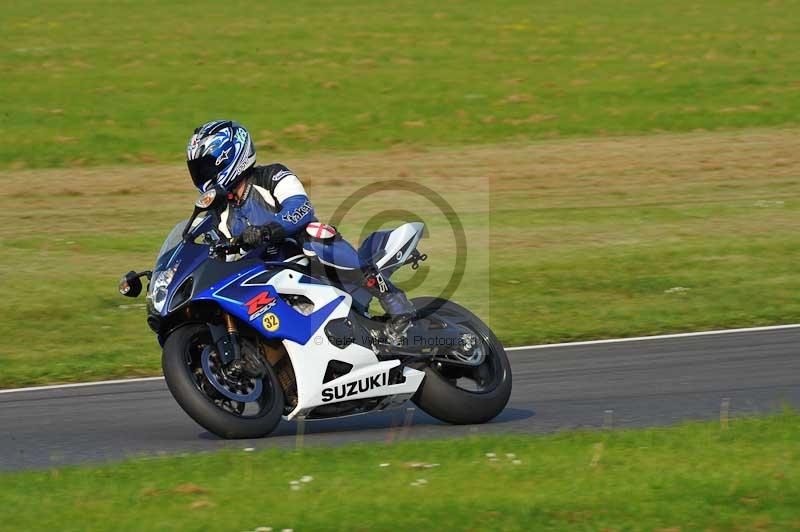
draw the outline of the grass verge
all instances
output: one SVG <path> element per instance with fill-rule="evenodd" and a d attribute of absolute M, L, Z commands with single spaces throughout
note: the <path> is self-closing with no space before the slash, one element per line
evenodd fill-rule
<path fill-rule="evenodd" d="M 212 0 L 116 2 L 78 0 L 12 3 L 0 12 L 0 74 L 3 80 L 0 107 L 4 134 L 15 141 L 0 144 L 0 167 L 20 168 L 179 161 L 191 129 L 210 119 L 233 116 L 251 128 L 260 149 L 290 153 L 433 145 L 482 144 L 539 137 L 752 127 L 797 124 L 800 101 L 798 82 L 800 35 L 795 29 L 800 10 L 797 0 L 764 3 L 739 0 L 628 2 L 621 6 L 616 0 L 578 0 L 566 6 L 559 1 L 475 0 L 435 4 L 421 0 L 399 0 L 390 5 L 349 0 L 334 2 L 228 2 L 223 10 Z"/>
<path fill-rule="evenodd" d="M 800 415 L 789 410 L 771 417 L 733 420 L 726 430 L 717 423 L 690 423 L 668 428 L 606 432 L 571 432 L 548 436 L 480 436 L 458 440 L 409 442 L 391 446 L 368 445 L 294 451 L 267 450 L 255 452 L 233 451 L 165 458 L 135 459 L 116 465 L 77 467 L 0 475 L 0 505 L 5 508 L 4 525 L 15 530 L 252 530 L 261 526 L 299 530 L 399 530 L 440 529 L 485 530 L 578 529 L 582 530 L 791 529 L 800 527 Z"/>
<path fill-rule="evenodd" d="M 444 196 L 461 219 L 468 239 L 469 268 L 453 298 L 487 319 L 506 344 L 513 345 L 795 322 L 800 320 L 800 278 L 796 274 L 795 250 L 800 246 L 800 167 L 795 130 L 756 131 L 554 141 L 450 150 L 405 151 L 284 159 L 306 182 L 321 219 L 328 221 L 339 204 L 362 185 L 392 178 L 422 184 Z M 0 297 L 7 312 L 0 324 L 1 387 L 155 374 L 160 370 L 160 350 L 144 321 L 143 301 L 124 300 L 116 292 L 116 281 L 125 270 L 149 268 L 168 229 L 189 212 L 194 196 L 182 167 L 110 167 L 96 169 L 0 172 L 0 184 L 6 193 L 0 197 Z M 430 256 L 425 283 L 411 290 L 412 295 L 437 294 L 453 268 L 454 239 L 446 219 L 423 198 L 384 191 L 359 204 L 339 225 L 346 237 L 357 243 L 368 226 L 397 224 L 409 215 L 388 209 L 402 208 L 423 218 L 430 231 L 420 246 Z M 48 187 L 30 186 L 32 182 L 46 182 Z"/>

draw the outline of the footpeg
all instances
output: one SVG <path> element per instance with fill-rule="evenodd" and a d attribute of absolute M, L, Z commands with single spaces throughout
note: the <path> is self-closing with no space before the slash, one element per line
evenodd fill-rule
<path fill-rule="evenodd" d="M 406 334 L 412 323 L 412 315 L 395 320 L 390 320 L 386 325 L 384 329 L 384 334 L 386 335 L 387 343 L 395 347 L 401 347 L 407 344 Z"/>
<path fill-rule="evenodd" d="M 411 254 L 406 260 L 404 264 L 410 264 L 413 271 L 419 269 L 419 263 L 427 260 L 428 256 L 420 253 L 415 249 Z"/>

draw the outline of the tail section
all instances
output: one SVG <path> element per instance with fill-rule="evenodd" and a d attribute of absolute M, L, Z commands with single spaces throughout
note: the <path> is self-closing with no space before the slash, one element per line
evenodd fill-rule
<path fill-rule="evenodd" d="M 393 230 L 376 231 L 367 237 L 360 247 L 358 253 L 362 263 L 373 267 L 380 271 L 393 270 L 404 264 L 416 248 L 423 234 L 424 224 L 420 222 L 409 222 Z"/>

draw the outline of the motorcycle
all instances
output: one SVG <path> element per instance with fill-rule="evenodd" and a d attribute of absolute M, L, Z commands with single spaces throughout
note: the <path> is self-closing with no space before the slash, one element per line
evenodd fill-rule
<path fill-rule="evenodd" d="M 398 268 L 410 264 L 415 270 L 426 257 L 416 249 L 424 228 L 423 223 L 407 223 L 393 230 L 378 231 L 367 237 L 358 250 L 359 267 L 349 276 L 314 266 L 314 257 L 288 257 L 281 250 L 260 248 L 248 250 L 218 232 L 219 209 L 228 199 L 223 190 L 211 189 L 198 197 L 191 218 L 177 224 L 164 241 L 153 271 L 129 272 L 120 280 L 119 291 L 124 296 L 137 297 L 143 290 L 142 278 L 146 278 L 147 322 L 162 346 L 162 367 L 167 386 L 182 409 L 201 426 L 222 438 L 255 438 L 270 434 L 282 419 L 330 419 L 398 407 L 410 400 L 431 416 L 453 424 L 480 424 L 497 417 L 509 400 L 512 378 L 510 365 L 502 344 L 479 318 L 455 302 L 427 297 L 411 299 L 417 311 L 401 342 L 386 335 L 386 316 L 372 316 L 368 310 L 372 294 L 364 284 L 383 283 Z"/>

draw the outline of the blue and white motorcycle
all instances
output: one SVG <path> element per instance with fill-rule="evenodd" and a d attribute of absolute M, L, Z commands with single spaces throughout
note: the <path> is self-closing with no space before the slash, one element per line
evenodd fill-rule
<path fill-rule="evenodd" d="M 391 231 L 377 231 L 360 246 L 358 279 L 332 275 L 311 267 L 307 258 L 264 260 L 264 249 L 246 251 L 217 233 L 217 207 L 227 199 L 221 191 L 211 190 L 199 196 L 190 220 L 178 224 L 165 240 L 153 271 L 127 273 L 118 286 L 124 296 L 137 297 L 143 289 L 141 278 L 147 277 L 147 321 L 163 348 L 162 363 L 166 383 L 177 402 L 199 425 L 224 438 L 253 438 L 270 434 L 282 418 L 329 419 L 397 407 L 411 399 L 425 412 L 448 423 L 467 424 L 487 422 L 502 412 L 511 393 L 511 370 L 504 348 L 489 328 L 471 312 L 453 302 L 436 298 L 413 298 L 417 313 L 400 344 L 384 337 L 386 316 L 371 316 L 368 310 L 371 294 L 363 286 L 364 273 L 386 276 L 407 263 L 415 267 L 426 258 L 416 249 L 424 226 L 411 222 Z"/>

